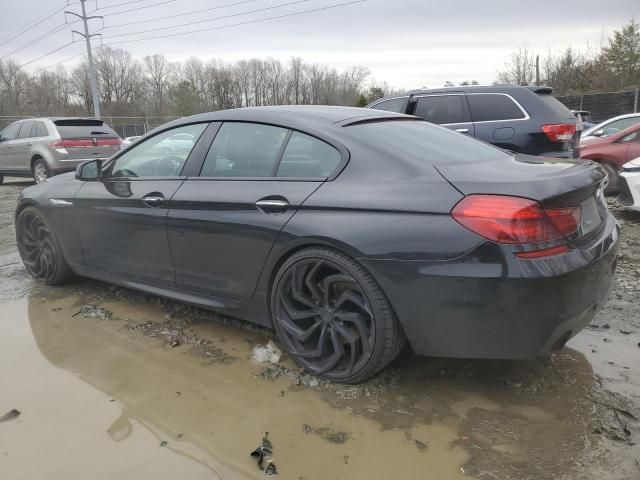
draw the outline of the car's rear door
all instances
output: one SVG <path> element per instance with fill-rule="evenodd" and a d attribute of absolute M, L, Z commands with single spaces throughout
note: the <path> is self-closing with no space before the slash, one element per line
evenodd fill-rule
<path fill-rule="evenodd" d="M 434 123 L 455 131 L 471 136 L 476 135 L 474 124 L 472 123 L 466 99 L 464 93 L 435 93 L 431 94 L 417 95 L 412 98 L 409 107 L 409 113 L 422 118 L 429 122 Z"/>
<path fill-rule="evenodd" d="M 172 255 L 175 263 L 177 286 L 183 289 L 221 298 L 243 301 L 252 296 L 268 255 L 280 231 L 301 205 L 322 183 L 345 158 L 340 151 L 322 140 L 277 126 L 253 123 L 227 122 L 220 127 L 202 166 L 194 175 L 187 178 L 171 200 L 167 226 Z"/>
<path fill-rule="evenodd" d="M 510 150 L 518 150 L 517 146 L 524 142 L 518 138 L 519 133 L 517 128 L 517 122 L 529 119 L 528 113 L 509 95 L 501 93 L 467 93 L 467 99 L 475 128 L 475 136 L 482 140 Z"/>
<path fill-rule="evenodd" d="M 171 286 L 175 285 L 173 264 L 167 238 L 166 221 L 170 200 L 184 180 L 182 170 L 190 155 L 197 155 L 196 143 L 207 127 L 208 122 L 170 128 L 148 138 L 124 152 L 107 167 L 100 181 L 88 181 L 83 184 L 74 200 L 85 265 L 91 269 L 121 275 L 136 280 L 157 284 Z M 190 150 L 164 156 L 162 146 L 171 143 L 173 136 L 185 133 L 192 135 L 193 141 Z"/>
<path fill-rule="evenodd" d="M 12 165 L 9 167 L 15 170 L 24 170 L 28 171 L 31 167 L 29 155 L 31 145 L 33 141 L 31 133 L 34 125 L 34 121 L 24 121 L 21 126 L 17 139 L 13 141 L 13 146 Z"/>

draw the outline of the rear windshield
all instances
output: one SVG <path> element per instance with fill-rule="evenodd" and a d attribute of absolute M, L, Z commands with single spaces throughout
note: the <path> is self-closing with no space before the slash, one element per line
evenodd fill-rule
<path fill-rule="evenodd" d="M 422 164 L 426 161 L 438 164 L 458 164 L 481 163 L 502 157 L 506 160 L 512 158 L 507 153 L 491 145 L 445 128 L 422 121 L 383 121 L 358 124 L 346 127 L 353 130 L 354 136 L 368 145 L 372 145 L 378 150 L 389 153 L 390 158 L 400 157 L 407 161 Z"/>
<path fill-rule="evenodd" d="M 102 121 L 93 119 L 66 119 L 53 121 L 57 129 L 60 134 L 61 138 L 89 138 L 93 137 L 108 138 L 114 138 L 118 137 L 118 134 Z"/>
<path fill-rule="evenodd" d="M 558 100 L 550 94 L 542 93 L 537 93 L 538 98 L 555 114 L 563 118 L 571 118 L 575 119 L 575 115 L 564 105 Z"/>

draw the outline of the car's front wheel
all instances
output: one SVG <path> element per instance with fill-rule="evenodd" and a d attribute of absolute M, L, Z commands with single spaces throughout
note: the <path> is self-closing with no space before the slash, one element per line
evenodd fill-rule
<path fill-rule="evenodd" d="M 315 247 L 298 251 L 285 261 L 276 275 L 271 293 L 271 313 L 276 330 L 283 345 L 295 362 L 313 374 L 342 383 L 357 383 L 370 378 L 390 363 L 402 349 L 405 343 L 405 336 L 385 295 L 370 274 L 357 261 L 342 253 L 329 248 Z"/>
<path fill-rule="evenodd" d="M 32 169 L 33 176 L 36 183 L 37 184 L 43 183 L 45 181 L 50 177 L 50 172 L 48 167 L 45 161 L 39 158 L 33 162 Z"/>
<path fill-rule="evenodd" d="M 19 253 L 28 273 L 37 280 L 46 284 L 53 285 L 61 284 L 72 278 L 73 274 L 64 258 L 58 241 L 55 234 L 40 211 L 33 207 L 27 207 L 19 213 L 16 223 L 16 237 Z"/>

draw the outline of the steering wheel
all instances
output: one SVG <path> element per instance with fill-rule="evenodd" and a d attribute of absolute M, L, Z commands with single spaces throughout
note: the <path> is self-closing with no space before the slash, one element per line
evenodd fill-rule
<path fill-rule="evenodd" d="M 179 174 L 182 166 L 183 160 L 182 158 L 174 155 L 170 155 L 162 158 L 157 161 L 155 165 L 155 172 L 156 176 L 174 176 Z"/>

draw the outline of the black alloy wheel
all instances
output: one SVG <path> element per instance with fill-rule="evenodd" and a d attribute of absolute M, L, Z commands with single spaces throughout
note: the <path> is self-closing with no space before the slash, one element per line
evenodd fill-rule
<path fill-rule="evenodd" d="M 352 383 L 362 381 L 372 376 L 394 359 L 404 345 L 404 336 L 383 293 L 370 275 L 354 260 L 337 251 L 323 248 L 312 248 L 296 253 L 283 264 L 276 277 L 272 291 L 272 313 L 277 332 L 286 349 L 296 362 L 311 373 L 335 381 Z"/>
<path fill-rule="evenodd" d="M 18 249 L 27 272 L 37 280 L 47 284 L 59 284 L 71 277 L 71 271 L 63 258 L 57 241 L 54 234 L 38 210 L 29 206 L 20 213 L 16 226 L 16 232 Z"/>

